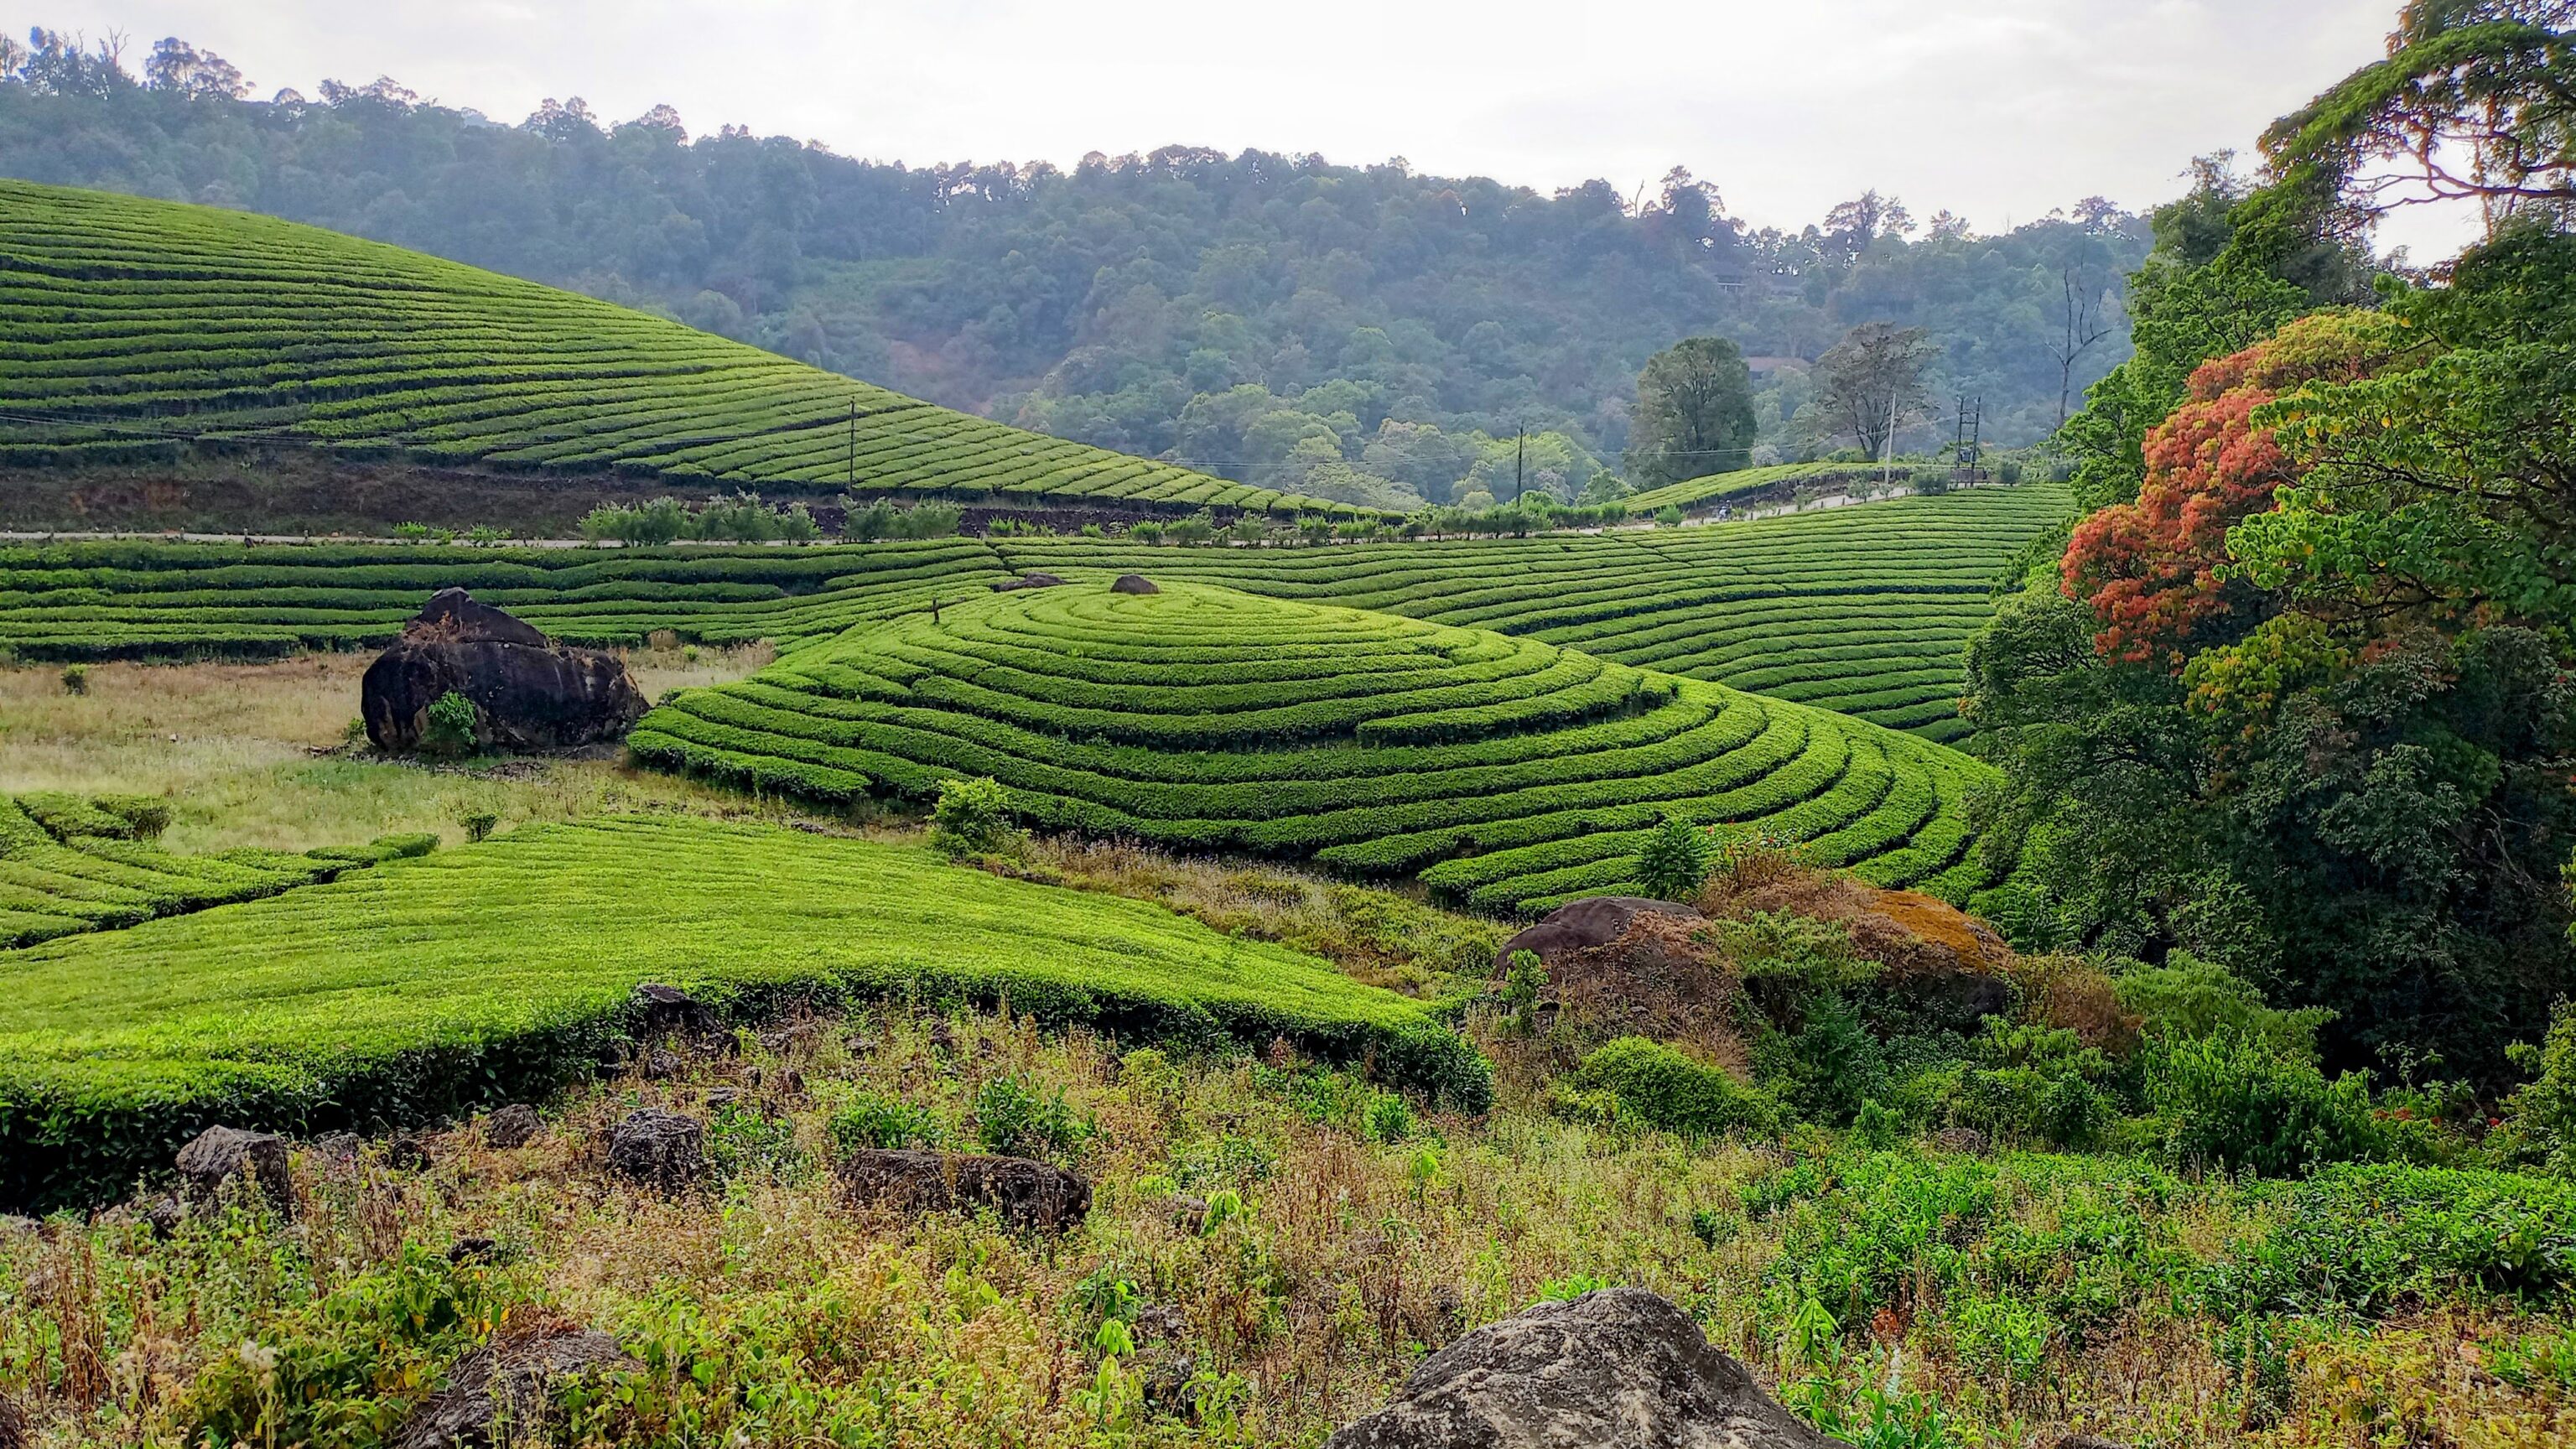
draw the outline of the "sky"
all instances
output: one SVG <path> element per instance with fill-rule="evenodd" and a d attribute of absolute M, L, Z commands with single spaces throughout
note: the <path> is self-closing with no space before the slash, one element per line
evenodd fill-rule
<path fill-rule="evenodd" d="M 2179 193 L 2190 157 L 2225 147 L 2250 155 L 2261 127 L 2383 51 L 2398 0 L 1826 0 L 1433 4 L 1321 0 L 1268 7 L 1154 0 L 824 3 L 820 0 L 199 0 L 39 0 L 22 25 L 127 35 L 129 66 L 166 34 L 215 50 L 244 70 L 259 92 L 389 76 L 430 98 L 517 122 L 548 98 L 581 97 L 612 122 L 669 102 L 696 133 L 730 122 L 882 161 L 1076 160 L 1176 143 L 1323 155 L 1353 165 L 1404 157 L 1419 172 L 1486 175 L 1547 190 L 1600 176 L 1631 192 L 1680 164 L 1717 185 L 1733 216 L 1794 229 L 1870 186 L 1905 200 L 1919 221 L 1944 207 L 1993 232 L 2098 193 L 2137 210 Z M 2472 219 L 2410 211 L 2381 234 L 2426 262 L 2457 250 Z"/>

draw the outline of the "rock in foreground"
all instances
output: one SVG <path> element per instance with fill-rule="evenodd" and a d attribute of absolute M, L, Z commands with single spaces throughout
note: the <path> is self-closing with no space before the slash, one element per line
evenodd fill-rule
<path fill-rule="evenodd" d="M 476 603 L 464 589 L 442 589 L 364 674 L 360 707 L 370 738 L 382 750 L 408 753 L 421 747 L 431 704 L 453 691 L 476 705 L 475 743 L 482 748 L 521 751 L 562 748 L 621 738 L 643 714 L 647 703 L 620 659 L 606 652 L 558 646 L 542 632 L 500 610 Z"/>
<path fill-rule="evenodd" d="M 608 1142 L 607 1166 L 620 1177 L 673 1194 L 688 1189 L 706 1171 L 703 1125 L 694 1118 L 649 1108 L 633 1112 L 612 1129 Z"/>
<path fill-rule="evenodd" d="M 461 1449 L 470 1446 L 547 1443 L 555 1393 L 570 1381 L 607 1372 L 640 1372 L 645 1366 L 624 1354 L 609 1334 L 556 1321 L 537 1321 L 465 1356 L 454 1370 L 450 1387 L 426 1401 L 404 1422 L 393 1441 L 396 1449 Z"/>
<path fill-rule="evenodd" d="M 213 1202 L 222 1184 L 247 1170 L 264 1196 L 281 1211 L 292 1212 L 294 1200 L 288 1142 L 280 1136 L 214 1125 L 181 1148 L 174 1159 L 187 1199 L 196 1202 Z"/>
<path fill-rule="evenodd" d="M 1553 1449 L 1580 1445 L 1602 1449 L 1820 1449 L 1841 1443 L 1814 1432 L 1760 1390 L 1742 1364 L 1708 1344 L 1698 1325 L 1672 1303 L 1644 1289 L 1622 1287 L 1536 1307 L 1467 1335 L 1421 1363 L 1389 1406 L 1336 1432 L 1326 1449 Z"/>
<path fill-rule="evenodd" d="M 1145 577 L 1132 573 L 1119 576 L 1111 585 L 1112 592 L 1133 595 L 1150 595 L 1160 593 L 1159 588 Z"/>
<path fill-rule="evenodd" d="M 843 1161 L 837 1171 L 852 1201 L 904 1212 L 922 1213 L 988 1207 L 1014 1229 L 1064 1231 L 1079 1225 L 1087 1215 L 1092 1189 L 1081 1175 L 1031 1159 L 909 1150 L 862 1149 Z"/>

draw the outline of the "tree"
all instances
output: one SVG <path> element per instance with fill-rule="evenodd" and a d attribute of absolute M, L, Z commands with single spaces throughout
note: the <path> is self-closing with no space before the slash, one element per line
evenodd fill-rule
<path fill-rule="evenodd" d="M 2072 381 L 2077 363 L 2089 351 L 2116 331 L 2103 311 L 2109 293 L 2108 280 L 2095 269 L 2089 248 L 2060 265 L 2061 294 L 2057 331 L 2046 343 L 2050 356 L 2058 363 L 2060 372 L 2057 423 L 2062 428 L 2067 418 L 2072 395 Z"/>
<path fill-rule="evenodd" d="M 1889 456 L 1895 433 L 1921 413 L 1929 398 L 1926 372 L 1938 351 L 1922 327 L 1900 328 L 1889 322 L 1868 322 L 1854 328 L 1820 358 L 1816 371 L 1816 406 L 1833 434 L 1850 437 L 1873 459 Z"/>
<path fill-rule="evenodd" d="M 1651 357 L 1639 375 L 1630 446 L 1623 457 L 1629 473 L 1644 486 L 1656 486 L 1742 467 L 1757 429 L 1749 370 L 1737 343 L 1720 337 L 1694 337 L 1685 339 Z"/>
<path fill-rule="evenodd" d="M 2319 172 L 2343 199 L 2367 215 L 2426 201 L 2473 200 L 2481 205 L 2491 237 L 2512 217 L 2537 213 L 2565 224 L 2576 217 L 2576 37 L 2566 33 L 2576 12 L 2569 0 L 2412 0 L 2402 11 L 2385 59 L 2360 69 L 2264 133 L 2261 146 L 2277 172 Z"/>
<path fill-rule="evenodd" d="M 210 51 L 202 51 L 174 37 L 157 42 L 145 64 L 145 81 L 152 88 L 198 99 L 213 98 L 237 100 L 248 94 L 250 87 L 236 67 Z"/>

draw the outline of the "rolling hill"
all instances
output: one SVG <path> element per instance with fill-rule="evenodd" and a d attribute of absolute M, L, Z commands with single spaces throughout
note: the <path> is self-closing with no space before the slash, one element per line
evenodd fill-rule
<path fill-rule="evenodd" d="M 681 484 L 827 493 L 842 491 L 1189 508 L 1354 511 L 1033 433 L 934 406 L 631 309 L 381 244 L 236 211 L 0 180 L 0 467 L 166 458 L 185 440 L 302 445 L 497 468 L 644 474 Z"/>
<path fill-rule="evenodd" d="M 834 800 L 875 792 L 926 798 L 948 777 L 993 776 L 1026 818 L 1053 828 L 1133 836 L 1168 847 L 1302 858 L 1350 875 L 1417 876 L 1441 896 L 1487 910 L 1530 913 L 1575 896 L 1634 890 L 1639 847 L 1664 816 L 1754 827 L 1873 880 L 1966 900 L 2000 875 L 1974 850 L 1964 800 L 1985 769 L 1946 748 L 1831 713 L 1623 665 L 1533 640 L 1170 580 L 1155 594 L 1119 594 L 1095 581 L 987 595 L 806 647 L 743 683 L 684 692 L 646 717 L 628 741 L 640 757 L 762 788 Z"/>
<path fill-rule="evenodd" d="M 1954 713 L 1964 640 L 1990 613 L 1989 585 L 2016 550 L 2072 512 L 2065 490 L 2034 483 L 1689 529 L 1281 549 L 1176 548 L 1074 538 L 949 539 L 805 548 L 489 549 L 433 545 L 248 545 L 137 542 L 0 545 L 0 647 L 34 659 L 244 657 L 381 645 L 440 587 L 460 585 L 570 641 L 630 645 L 657 628 L 712 643 L 767 638 L 786 646 L 979 591 L 1030 567 L 1084 579 L 1128 571 L 1529 636 L 1621 662 L 1813 703 L 1945 741 L 1966 732 Z"/>

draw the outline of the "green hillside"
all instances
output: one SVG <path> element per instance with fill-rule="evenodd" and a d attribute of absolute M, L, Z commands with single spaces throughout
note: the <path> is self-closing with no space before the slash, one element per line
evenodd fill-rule
<path fill-rule="evenodd" d="M 973 592 L 1032 567 L 1084 578 L 1131 570 L 1530 636 L 1615 660 L 1826 706 L 1942 740 L 1965 733 L 1955 714 L 1964 640 L 1990 613 L 1989 585 L 2014 551 L 2072 511 L 2065 490 L 2033 484 L 1680 530 L 1277 549 L 1151 547 L 1082 538 L 953 539 L 808 548 L 488 549 L 443 546 L 102 543 L 0 546 L 0 645 L 32 659 L 260 655 L 383 644 L 436 588 L 459 584 L 569 640 L 619 645 L 664 627 L 706 641 L 811 639 Z"/>
<path fill-rule="evenodd" d="M 306 854 L 244 848 L 201 857 L 172 854 L 151 843 L 155 815 L 166 821 L 166 809 L 157 798 L 126 797 L 91 800 L 49 792 L 0 797 L 0 949 L 271 895 L 432 847 L 435 837 L 391 837 L 368 846 L 319 850 Z"/>
<path fill-rule="evenodd" d="M 1051 827 L 1136 836 L 1163 846 L 1305 858 L 1353 875 L 1418 876 L 1442 896 L 1489 910 L 1535 912 L 1572 896 L 1633 890 L 1640 845 L 1663 816 L 1750 826 L 1805 844 L 1812 859 L 1963 900 L 1996 879 L 1973 850 L 1964 797 L 1985 771 L 1948 749 L 1829 713 L 1637 669 L 1535 641 L 1169 581 L 1154 595 L 1120 595 L 1094 582 L 986 596 L 807 647 L 744 683 L 685 692 L 644 719 L 629 741 L 639 756 L 761 787 L 833 799 L 877 791 L 924 798 L 951 776 L 994 776 L 1024 816 Z"/>
<path fill-rule="evenodd" d="M 630 309 L 374 242 L 240 212 L 0 180 L 0 466 L 167 457 L 178 438 L 282 442 L 382 451 L 446 463 L 650 474 L 693 485 L 1271 509 L 1342 508 L 1044 436 L 941 408 Z"/>
<path fill-rule="evenodd" d="M 397 1121 L 576 1074 L 641 981 L 666 981 L 710 999 L 785 990 L 1001 1000 L 1050 1020 L 1103 1020 L 1176 1035 L 1223 1032 L 1259 1044 L 1280 1033 L 1336 1056 L 1373 1047 L 1395 1074 L 1429 1090 L 1476 1092 L 1479 1063 L 1419 1005 L 1282 947 L 1229 938 L 1149 903 L 1021 883 L 946 864 L 925 851 L 696 819 L 653 817 L 538 827 L 238 906 L 0 954 L 0 1204 L 48 1201 L 76 1183 L 125 1181 L 212 1120 L 301 1130 L 335 1122 Z"/>

